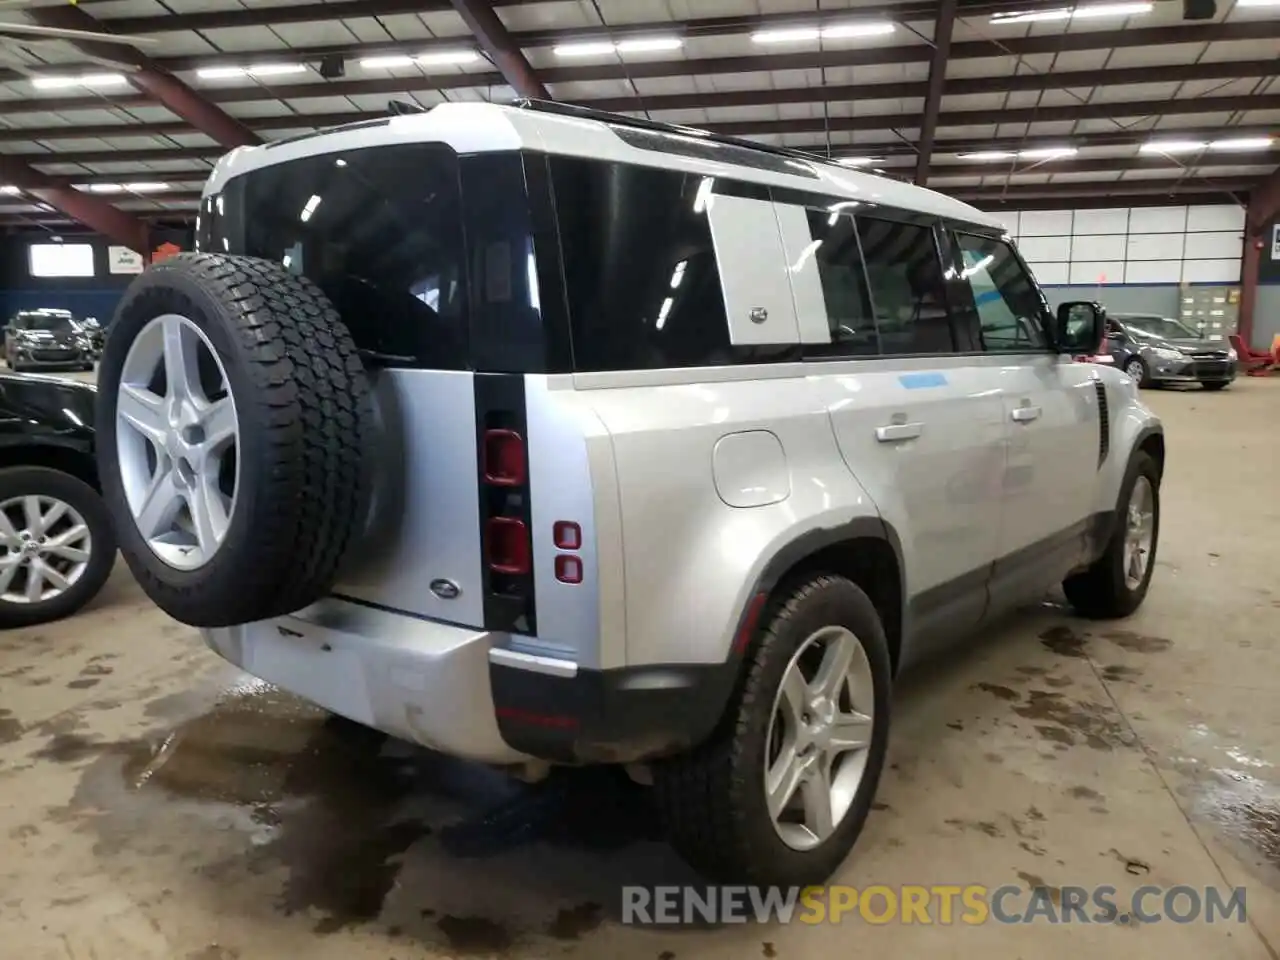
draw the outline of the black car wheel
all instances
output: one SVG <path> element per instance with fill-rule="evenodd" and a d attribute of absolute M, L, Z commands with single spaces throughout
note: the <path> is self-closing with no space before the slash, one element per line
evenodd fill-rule
<path fill-rule="evenodd" d="M 1148 386 L 1150 382 L 1149 372 L 1146 365 L 1142 359 L 1135 356 L 1127 360 L 1124 367 L 1124 372 L 1136 383 L 1140 386 Z"/>
<path fill-rule="evenodd" d="M 97 595 L 110 573 L 116 552 L 115 539 L 107 511 L 97 492 L 82 480 L 62 471 L 38 467 L 14 467 L 0 470 L 0 628 L 9 629 L 47 622 L 73 615 Z"/>

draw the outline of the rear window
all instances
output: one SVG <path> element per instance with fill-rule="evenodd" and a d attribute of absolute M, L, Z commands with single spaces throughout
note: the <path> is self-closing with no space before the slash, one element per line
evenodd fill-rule
<path fill-rule="evenodd" d="M 457 156 L 447 147 L 430 144 L 406 144 L 314 156 L 272 165 L 229 180 L 221 195 L 207 199 L 201 211 L 198 245 L 202 251 L 242 254 L 276 261 L 316 282 L 332 301 L 363 351 L 389 363 L 458 370 L 468 367 L 467 283 Z"/>

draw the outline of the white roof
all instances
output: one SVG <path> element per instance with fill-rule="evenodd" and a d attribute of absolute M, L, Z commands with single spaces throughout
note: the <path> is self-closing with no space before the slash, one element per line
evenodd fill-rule
<path fill-rule="evenodd" d="M 570 116 L 496 104 L 474 102 L 441 104 L 424 113 L 390 117 L 386 123 L 356 125 L 269 146 L 239 148 L 218 161 L 204 189 L 205 197 L 220 192 L 226 180 L 254 169 L 304 157 L 403 143 L 439 142 L 447 144 L 458 154 L 524 150 L 657 167 L 863 201 L 1002 229 L 1002 221 L 972 206 L 928 189 L 842 167 L 832 163 L 786 158 L 784 162 L 802 170 L 794 175 L 743 166 L 727 158 L 723 161 L 637 148 L 614 134 L 612 125 L 594 118 Z M 720 145 L 691 131 L 687 135 L 673 132 L 660 135 L 706 146 Z"/>

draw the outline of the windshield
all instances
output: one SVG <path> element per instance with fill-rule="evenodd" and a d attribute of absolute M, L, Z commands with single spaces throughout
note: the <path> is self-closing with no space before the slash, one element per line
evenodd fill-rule
<path fill-rule="evenodd" d="M 1198 339 L 1200 334 L 1177 321 L 1169 318 L 1145 317 L 1123 317 L 1119 318 L 1123 325 L 1136 332 L 1165 339 Z"/>
<path fill-rule="evenodd" d="M 67 332 L 73 330 L 73 322 L 70 314 L 33 313 L 29 314 L 18 314 L 15 325 L 18 329 L 36 330 L 54 332 Z"/>

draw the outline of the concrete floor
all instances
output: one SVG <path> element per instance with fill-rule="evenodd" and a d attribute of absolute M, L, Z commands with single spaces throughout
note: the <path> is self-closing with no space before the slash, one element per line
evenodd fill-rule
<path fill-rule="evenodd" d="M 1147 398 L 1166 420 L 1171 448 L 1159 566 L 1147 605 L 1128 623 L 1095 627 L 1049 603 L 906 683 L 898 700 L 888 771 L 863 838 L 836 880 L 852 884 L 1044 884 L 1052 897 L 1064 885 L 1112 884 L 1123 894 L 1142 884 L 1247 887 L 1248 923 L 1077 926 L 1073 932 L 1049 926 L 800 925 L 661 931 L 618 924 L 620 883 L 682 883 L 690 877 L 655 834 L 640 791 L 591 773 L 566 779 L 554 795 L 514 793 L 486 773 L 328 723 L 306 706 L 238 674 L 205 651 L 193 633 L 147 604 L 122 568 L 92 610 L 68 622 L 0 637 L 0 940 L 6 957 L 231 960 L 577 956 L 654 960 L 870 955 L 996 958 L 1074 956 L 1276 958 L 1280 937 L 1280 666 L 1275 427 L 1280 381 L 1246 380 L 1223 393 L 1151 392 Z M 513 796 L 505 821 L 475 822 L 476 811 Z"/>

